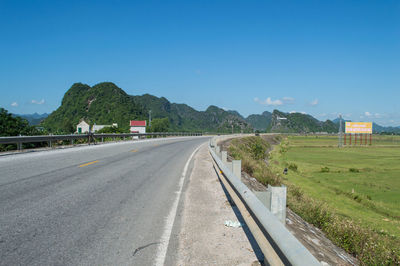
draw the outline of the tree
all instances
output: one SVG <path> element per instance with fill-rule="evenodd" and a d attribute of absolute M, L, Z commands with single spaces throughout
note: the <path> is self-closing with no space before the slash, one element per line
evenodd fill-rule
<path fill-rule="evenodd" d="M 0 136 L 7 136 L 30 135 L 37 135 L 41 133 L 34 127 L 29 125 L 27 120 L 20 117 L 13 117 L 8 111 L 3 108 L 0 108 Z M 0 145 L 0 151 L 16 149 L 15 143 L 10 145 Z M 35 144 L 24 144 L 24 147 L 36 147 L 42 145 L 37 143 Z"/>
<path fill-rule="evenodd" d="M 169 119 L 167 118 L 156 118 L 151 121 L 151 126 L 149 132 L 167 132 L 169 128 L 170 124 Z"/>
<path fill-rule="evenodd" d="M 127 133 L 125 132 L 121 129 L 117 127 L 111 126 L 113 127 L 105 127 L 97 131 L 96 133 L 118 133 L 116 134 L 121 133 Z"/>
<path fill-rule="evenodd" d="M 8 136 L 29 135 L 35 135 L 39 134 L 35 127 L 29 125 L 28 121 L 27 120 L 20 117 L 13 117 L 12 114 L 8 113 L 8 111 L 3 108 L 0 108 L 0 136 Z"/>

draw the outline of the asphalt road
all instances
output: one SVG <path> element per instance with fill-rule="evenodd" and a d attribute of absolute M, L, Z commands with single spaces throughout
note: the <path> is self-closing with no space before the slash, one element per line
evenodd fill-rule
<path fill-rule="evenodd" d="M 208 139 L 203 137 L 169 139 L 150 141 L 119 143 L 13 155 L 0 157 L 0 265 L 152 265 L 156 260 L 157 253 L 165 228 L 166 219 L 175 201 L 184 166 L 195 149 Z M 175 251 L 169 248 L 168 253 Z"/>

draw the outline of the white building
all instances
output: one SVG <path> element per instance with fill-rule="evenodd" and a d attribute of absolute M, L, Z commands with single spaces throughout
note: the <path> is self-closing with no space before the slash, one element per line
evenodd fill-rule
<path fill-rule="evenodd" d="M 92 131 L 93 133 L 102 129 L 102 128 L 109 127 L 118 127 L 117 123 L 113 123 L 112 125 L 98 125 L 94 124 L 92 127 Z"/>
<path fill-rule="evenodd" d="M 90 129 L 90 127 L 88 123 L 86 123 L 83 119 L 76 127 L 76 133 L 80 133 L 78 134 L 84 133 L 88 133 Z"/>
<path fill-rule="evenodd" d="M 146 120 L 142 121 L 137 121 L 131 120 L 130 123 L 130 129 L 131 133 L 146 133 Z"/>

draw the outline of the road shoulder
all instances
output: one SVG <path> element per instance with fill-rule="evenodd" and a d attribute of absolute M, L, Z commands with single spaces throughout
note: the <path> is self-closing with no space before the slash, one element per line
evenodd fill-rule
<path fill-rule="evenodd" d="M 178 265 L 207 265 L 211 264 L 218 265 L 258 265 L 258 259 L 248 238 L 245 232 L 246 226 L 238 228 L 225 226 L 225 221 L 240 221 L 235 212 L 236 207 L 232 207 L 227 198 L 212 164 L 212 160 L 206 145 L 203 145 L 194 158 L 193 167 L 184 196 L 183 209 L 180 218 L 180 229 L 178 233 L 178 249 L 176 263 Z"/>

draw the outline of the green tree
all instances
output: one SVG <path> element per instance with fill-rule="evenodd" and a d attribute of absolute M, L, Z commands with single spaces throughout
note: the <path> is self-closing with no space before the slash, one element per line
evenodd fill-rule
<path fill-rule="evenodd" d="M 121 128 L 115 127 L 105 127 L 101 129 L 96 132 L 97 133 L 118 133 L 116 134 L 121 133 L 127 133 L 125 132 Z"/>
<path fill-rule="evenodd" d="M 169 119 L 167 118 L 156 118 L 152 120 L 151 123 L 150 131 L 148 132 L 166 132 L 169 130 L 170 124 Z"/>
<path fill-rule="evenodd" d="M 8 111 L 3 108 L 0 108 L 0 136 L 7 136 L 30 135 L 38 135 L 41 133 L 34 127 L 29 125 L 27 120 L 20 117 L 13 117 Z M 16 149 L 16 145 L 12 144 L 13 145 L 0 145 L 0 151 Z M 29 148 L 33 147 L 37 147 L 41 145 L 39 142 L 35 144 L 24 144 L 24 147 Z"/>
<path fill-rule="evenodd" d="M 36 129 L 35 127 L 29 125 L 28 121 L 27 120 L 20 117 L 13 117 L 12 114 L 8 113 L 8 111 L 3 108 L 0 108 L 0 136 L 8 136 L 29 135 L 36 135 L 39 133 Z"/>

